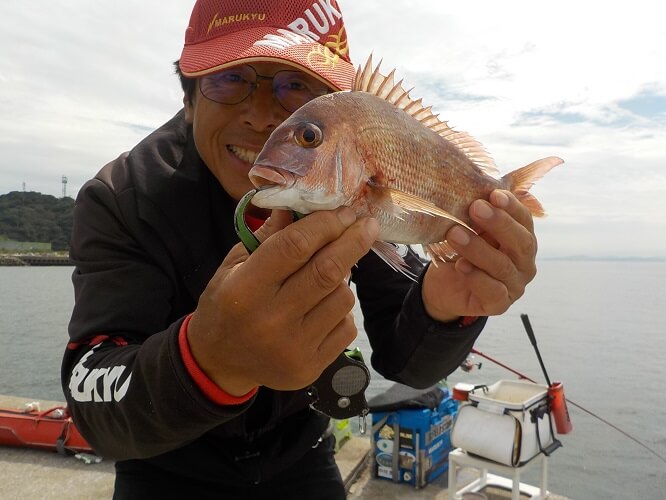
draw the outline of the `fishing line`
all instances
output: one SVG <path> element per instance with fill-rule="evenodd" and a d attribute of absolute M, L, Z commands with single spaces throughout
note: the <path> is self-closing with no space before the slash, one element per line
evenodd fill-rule
<path fill-rule="evenodd" d="M 662 461 L 666 463 L 666 458 L 650 447 L 609 421 L 593 412 L 576 403 L 567 397 L 566 401 L 577 408 L 607 425 L 647 450 L 657 457 Z M 538 383 L 536 381 L 520 372 L 472 347 L 471 352 L 484 358 L 513 373 L 522 379 L 535 383 Z"/>

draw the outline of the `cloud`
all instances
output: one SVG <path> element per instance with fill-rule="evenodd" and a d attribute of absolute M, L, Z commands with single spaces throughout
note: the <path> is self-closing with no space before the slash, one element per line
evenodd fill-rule
<path fill-rule="evenodd" d="M 612 254 L 646 255 L 653 251 L 665 256 L 664 223 L 655 214 L 666 213 L 666 180 L 661 172 L 666 158 L 666 134 L 663 126 L 666 77 L 666 32 L 651 3 L 639 1 L 629 9 L 619 3 L 603 4 L 603 17 L 597 4 L 566 1 L 548 5 L 541 2 L 466 2 L 464 10 L 451 3 L 396 2 L 394 9 L 356 12 L 356 3 L 342 4 L 354 24 L 349 25 L 350 40 L 362 39 L 362 52 L 371 46 L 377 58 L 386 46 L 390 58 L 415 87 L 412 96 L 421 96 L 455 127 L 469 132 L 483 143 L 504 173 L 540 157 L 557 154 L 567 161 L 532 188 L 550 214 L 536 225 L 544 230 L 541 252 Z M 623 230 L 642 238 L 622 238 Z M 372 25 L 388 26 L 383 30 L 372 30 Z M 410 35 L 396 36 L 398 30 Z"/>
<path fill-rule="evenodd" d="M 622 100 L 617 103 L 619 107 L 626 110 L 635 115 L 650 120 L 654 120 L 662 124 L 666 124 L 666 93 L 663 89 L 653 88 L 655 87 L 642 90 L 636 95 L 628 99 Z"/>
<path fill-rule="evenodd" d="M 37 0 L 28 4 L 5 2 L 0 8 L 0 41 L 3 47 L 3 57 L 0 61 L 0 78 L 3 90 L 0 100 L 0 147 L 3 152 L 3 165 L 0 174 L 0 193 L 20 189 L 25 181 L 26 188 L 54 195 L 61 194 L 61 174 L 69 177 L 68 192 L 73 194 L 106 163 L 131 147 L 150 131 L 168 119 L 181 105 L 182 95 L 171 65 L 180 53 L 184 29 L 189 18 L 191 2 L 130 2 L 126 0 L 98 3 L 75 0 L 63 3 Z"/>
<path fill-rule="evenodd" d="M 456 129 L 467 131 L 483 143 L 504 173 L 544 156 L 558 155 L 567 161 L 532 188 L 551 215 L 538 223 L 546 238 L 541 247 L 544 252 L 584 246 L 591 252 L 635 251 L 634 246 L 622 243 L 621 230 L 644 227 L 646 236 L 639 242 L 644 251 L 664 252 L 664 224 L 656 214 L 666 213 L 666 181 L 661 173 L 666 152 L 666 31 L 653 3 L 645 0 L 603 4 L 566 0 L 549 4 L 528 1 L 455 3 L 418 0 L 339 0 L 345 17 L 353 62 L 360 65 L 371 52 L 387 71 L 394 67 L 409 87 Z M 172 116 L 182 105 L 182 94 L 171 64 L 179 56 L 193 1 L 121 0 L 107 2 L 34 0 L 30 2 L 3 2 L 0 8 L 0 42 L 4 48 L 0 64 L 0 146 L 3 156 L 0 172 L 0 193 L 26 187 L 59 196 L 61 175 L 69 176 L 68 192 L 73 193 L 100 168 Z"/>

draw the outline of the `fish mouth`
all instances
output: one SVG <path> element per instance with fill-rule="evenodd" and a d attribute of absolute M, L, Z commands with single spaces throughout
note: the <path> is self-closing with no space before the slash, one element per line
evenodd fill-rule
<path fill-rule="evenodd" d="M 259 190 L 269 189 L 275 187 L 287 188 L 293 185 L 295 181 L 295 176 L 290 172 L 270 166 L 258 165 L 254 165 L 250 170 L 248 175 L 253 185 Z"/>

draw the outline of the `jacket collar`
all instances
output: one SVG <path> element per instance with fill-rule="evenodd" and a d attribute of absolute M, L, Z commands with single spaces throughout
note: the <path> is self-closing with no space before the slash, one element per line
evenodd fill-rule
<path fill-rule="evenodd" d="M 151 226 L 162 239 L 173 259 L 179 273 L 192 297 L 196 300 L 232 246 L 238 242 L 233 223 L 235 204 L 209 170 L 197 152 L 192 135 L 192 127 L 185 122 L 183 110 L 172 119 L 149 136 L 131 151 L 128 160 L 136 164 L 134 169 L 138 216 Z"/>

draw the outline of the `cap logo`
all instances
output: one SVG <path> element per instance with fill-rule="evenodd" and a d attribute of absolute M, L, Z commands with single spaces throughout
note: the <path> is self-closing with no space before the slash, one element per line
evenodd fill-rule
<path fill-rule="evenodd" d="M 291 22 L 288 26 L 293 32 L 308 36 L 316 41 L 320 39 L 319 35 L 313 31 L 313 27 L 320 35 L 326 35 L 330 30 L 331 26 L 336 24 L 337 20 L 341 19 L 342 15 L 331 3 L 332 0 L 319 0 L 318 3 L 313 3 L 311 7 L 305 10 L 304 14 L 307 19 L 300 17 Z M 317 15 L 313 14 L 313 9 Z"/>
<path fill-rule="evenodd" d="M 312 65 L 313 61 L 313 58 L 321 57 L 320 64 L 324 66 L 329 66 L 334 68 L 339 58 L 347 55 L 348 50 L 347 40 L 344 25 L 337 35 L 333 34 L 329 35 L 329 39 L 333 39 L 324 44 L 316 46 L 308 55 L 308 60 Z"/>
<path fill-rule="evenodd" d="M 265 13 L 243 13 L 226 16 L 220 18 L 218 13 L 215 13 L 209 24 L 207 34 L 209 34 L 212 29 L 236 22 L 263 21 L 267 18 Z"/>
<path fill-rule="evenodd" d="M 305 10 L 302 16 L 295 19 L 287 25 L 289 29 L 277 29 L 279 35 L 267 35 L 261 40 L 257 41 L 254 45 L 261 46 L 268 46 L 279 50 L 291 46 L 316 42 L 321 43 L 308 54 L 308 59 L 312 64 L 312 59 L 317 57 L 321 58 L 320 63 L 326 66 L 334 67 L 340 57 L 345 57 L 348 52 L 347 40 L 344 25 L 340 28 L 338 32 L 330 33 L 332 29 L 342 17 L 340 11 L 332 4 L 332 0 L 318 0 Z M 321 42 L 323 35 L 327 41 Z"/>

